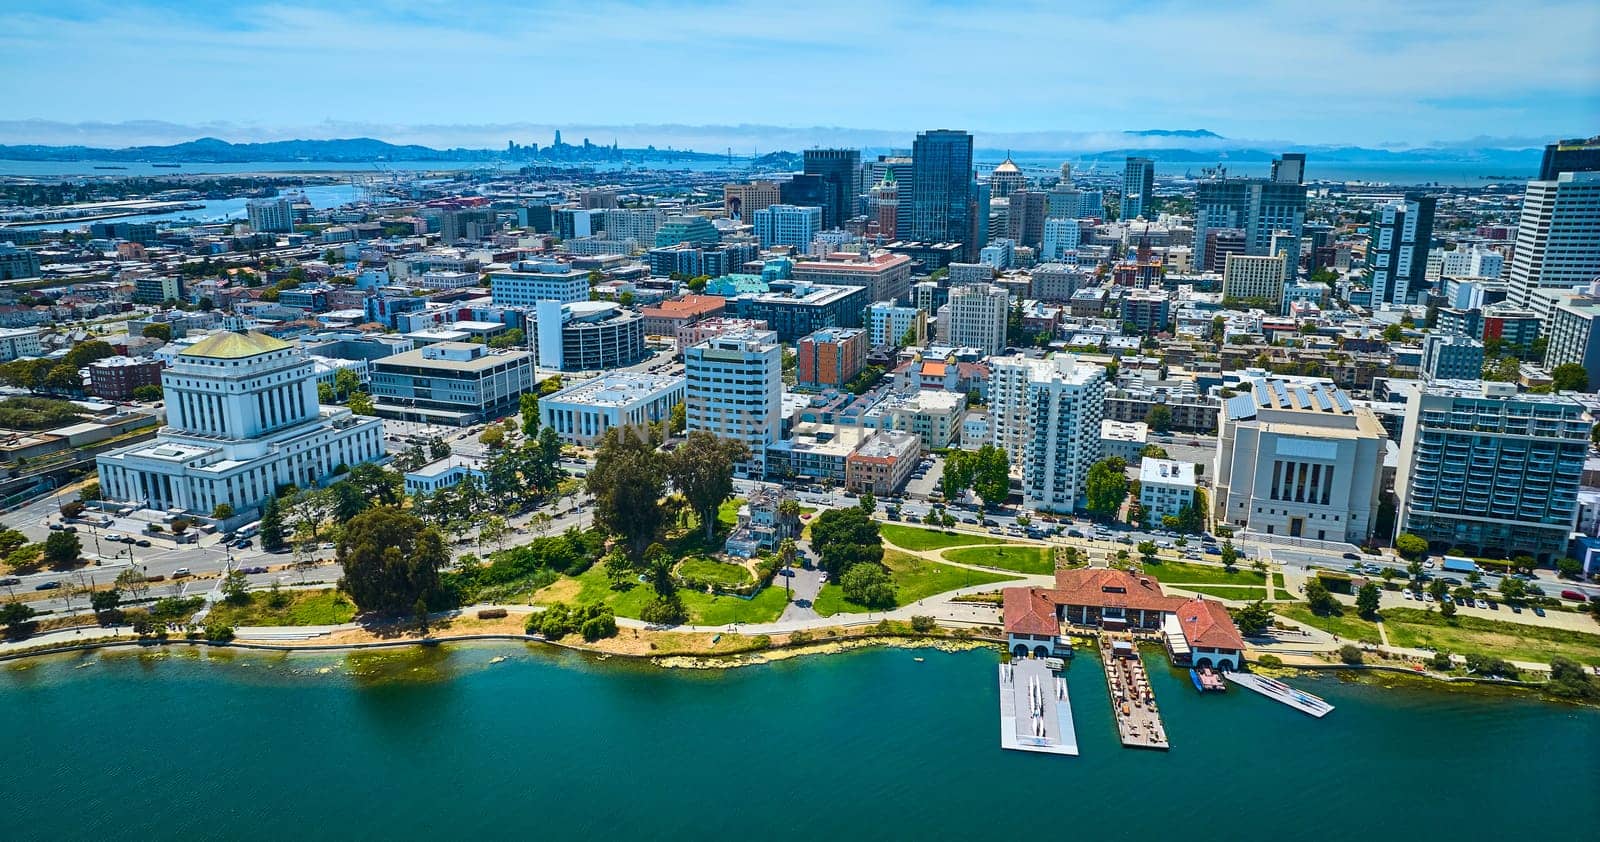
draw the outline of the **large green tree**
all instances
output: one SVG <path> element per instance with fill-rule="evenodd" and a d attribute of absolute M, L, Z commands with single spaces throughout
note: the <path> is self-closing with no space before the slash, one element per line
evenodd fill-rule
<path fill-rule="evenodd" d="M 1552 382 L 1552 390 L 1558 392 L 1567 391 L 1588 392 L 1590 387 L 1590 376 L 1588 370 L 1580 363 L 1565 363 L 1555 367 L 1551 372 Z"/>
<path fill-rule="evenodd" d="M 973 486 L 975 475 L 975 454 L 960 450 L 951 450 L 945 454 L 939 489 L 947 499 L 955 499 Z"/>
<path fill-rule="evenodd" d="M 1086 480 L 1085 505 L 1091 516 L 1108 519 L 1114 517 L 1127 496 L 1129 484 L 1126 474 L 1126 461 L 1119 457 L 1113 457 L 1097 462 L 1091 467 Z"/>
<path fill-rule="evenodd" d="M 263 550 L 270 552 L 277 552 L 285 548 L 285 540 L 282 515 L 280 505 L 276 497 L 270 497 L 263 508 L 259 529 L 260 542 Z"/>
<path fill-rule="evenodd" d="M 820 557 L 820 566 L 836 577 L 858 563 L 882 564 L 883 550 L 878 524 L 857 506 L 823 511 L 811 525 L 811 544 Z"/>
<path fill-rule="evenodd" d="M 733 469 L 735 464 L 749 457 L 749 448 L 738 440 L 722 439 L 707 431 L 694 431 L 667 458 L 667 475 L 678 492 L 682 494 L 701 522 L 707 542 L 714 539 L 720 505 L 733 495 Z"/>
<path fill-rule="evenodd" d="M 666 482 L 666 462 L 644 427 L 624 426 L 612 428 L 606 432 L 597 451 L 595 466 L 588 474 L 586 482 L 588 491 L 595 499 L 596 520 L 601 527 L 623 538 L 633 558 L 642 560 L 646 549 L 660 533 L 664 525 L 664 513 L 660 502 Z"/>
<path fill-rule="evenodd" d="M 1241 633 L 1246 636 L 1258 635 L 1270 627 L 1273 621 L 1273 615 L 1271 609 L 1267 607 L 1263 601 L 1258 600 L 1232 612 L 1234 619 Z"/>
<path fill-rule="evenodd" d="M 44 544 L 44 560 L 51 566 L 57 568 L 68 568 L 76 565 L 81 554 L 81 544 L 76 534 L 62 531 L 50 532 Z"/>
<path fill-rule="evenodd" d="M 896 590 L 887 573 L 881 565 L 868 563 L 851 565 L 839 578 L 845 597 L 861 605 L 878 608 L 894 607 L 896 600 Z"/>
<path fill-rule="evenodd" d="M 337 557 L 344 571 L 340 585 L 363 610 L 391 613 L 412 613 L 419 601 L 430 604 L 440 593 L 440 571 L 448 562 L 448 553 L 443 539 L 436 530 L 425 525 L 419 518 L 393 507 L 378 507 L 359 514 L 346 523 L 337 548 Z"/>
<path fill-rule="evenodd" d="M 975 492 L 982 500 L 986 508 L 993 508 L 1003 504 L 1009 494 L 1010 484 L 1010 464 L 1003 450 L 991 444 L 985 444 L 972 456 L 972 485 Z"/>

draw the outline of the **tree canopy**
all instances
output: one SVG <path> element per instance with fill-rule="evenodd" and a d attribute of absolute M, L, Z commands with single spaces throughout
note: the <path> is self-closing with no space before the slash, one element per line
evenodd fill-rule
<path fill-rule="evenodd" d="M 443 537 L 415 516 L 393 507 L 377 507 L 357 515 L 345 525 L 337 550 L 337 557 L 345 573 L 340 585 L 363 610 L 393 613 L 412 612 L 419 601 L 429 603 L 441 593 L 439 571 L 449 562 Z"/>
<path fill-rule="evenodd" d="M 1100 518 L 1113 518 L 1128 495 L 1129 483 L 1126 474 L 1126 461 L 1119 457 L 1113 457 L 1097 462 L 1091 467 L 1086 479 L 1085 506 L 1092 516 Z"/>
<path fill-rule="evenodd" d="M 811 542 L 820 559 L 820 567 L 837 577 L 854 565 L 863 563 L 882 564 L 883 550 L 878 524 L 857 506 L 823 511 L 813 522 L 811 528 Z"/>
<path fill-rule="evenodd" d="M 664 491 L 667 472 L 665 462 L 645 428 L 624 426 L 610 428 L 603 437 L 596 455 L 595 467 L 589 472 L 586 480 L 587 490 L 595 497 L 596 522 L 610 532 L 623 537 L 633 559 L 642 559 L 646 549 L 662 530 L 665 520 L 660 501 Z"/>
<path fill-rule="evenodd" d="M 735 463 L 749 458 L 749 448 L 740 441 L 720 438 L 707 431 L 695 431 L 666 458 L 667 475 L 673 485 L 684 497 L 701 522 L 708 542 L 714 538 L 720 504 L 732 496 L 734 490 L 732 476 Z"/>

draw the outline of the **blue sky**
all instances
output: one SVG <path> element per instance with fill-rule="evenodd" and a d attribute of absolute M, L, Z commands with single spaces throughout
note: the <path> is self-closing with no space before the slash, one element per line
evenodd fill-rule
<path fill-rule="evenodd" d="M 171 2 L 143 0 L 5 0 L 0 12 L 0 143 L 77 141 L 100 144 L 168 142 L 202 133 L 238 140 L 363 134 L 428 144 L 501 145 L 506 137 L 544 142 L 546 127 L 563 125 L 628 144 L 670 134 L 680 145 L 756 147 L 824 142 L 904 145 L 919 128 L 966 128 L 993 146 L 1026 140 L 1090 147 L 1109 132 L 1149 128 L 1206 128 L 1235 139 L 1397 146 L 1466 142 L 1513 145 L 1600 131 L 1600 4 L 1592 0 L 1279 2 L 962 3 L 951 0 L 733 0 L 729 2 L 422 0 Z M 665 132 L 662 125 L 718 127 Z"/>

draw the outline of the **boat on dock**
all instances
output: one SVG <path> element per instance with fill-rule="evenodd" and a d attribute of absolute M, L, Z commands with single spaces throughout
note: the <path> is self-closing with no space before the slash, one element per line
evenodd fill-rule
<path fill-rule="evenodd" d="M 1189 672 L 1192 682 L 1198 692 L 1226 692 L 1226 683 L 1217 672 L 1208 667 L 1199 669 L 1191 668 Z"/>
<path fill-rule="evenodd" d="M 1331 712 L 1335 707 L 1318 696 L 1295 689 L 1280 681 L 1268 677 L 1245 673 L 1224 672 L 1227 681 L 1238 684 L 1316 718 L 1320 718 Z"/>
<path fill-rule="evenodd" d="M 1075 756 L 1079 754 L 1066 681 L 1038 660 L 1029 658 L 999 665 L 999 686 L 1001 725 L 1001 745 L 1003 749 Z"/>

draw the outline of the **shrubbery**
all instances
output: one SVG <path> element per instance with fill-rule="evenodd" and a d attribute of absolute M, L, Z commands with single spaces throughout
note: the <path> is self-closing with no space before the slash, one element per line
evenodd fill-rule
<path fill-rule="evenodd" d="M 1351 644 L 1346 644 L 1339 649 L 1339 657 L 1342 662 L 1348 665 L 1360 665 L 1363 661 L 1363 654 L 1360 648 Z"/>
<path fill-rule="evenodd" d="M 586 641 L 592 642 L 599 639 L 613 637 L 618 633 L 614 615 L 610 608 L 600 603 L 575 606 L 569 606 L 563 603 L 556 603 L 549 606 L 542 612 L 531 616 L 526 625 L 527 633 L 538 634 L 550 640 L 558 640 L 570 634 L 580 633 Z"/>

